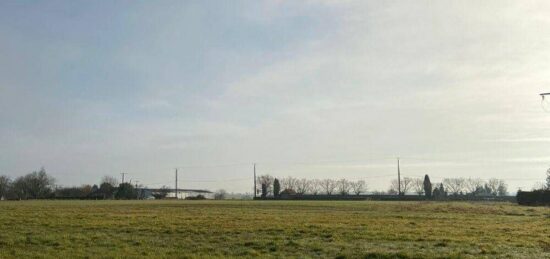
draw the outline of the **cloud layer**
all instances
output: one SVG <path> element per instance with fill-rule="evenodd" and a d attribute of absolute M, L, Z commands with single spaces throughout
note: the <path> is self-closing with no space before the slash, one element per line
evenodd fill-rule
<path fill-rule="evenodd" d="M 130 177 L 146 184 L 172 184 L 173 167 L 195 165 L 229 165 L 220 167 L 189 167 L 182 169 L 183 186 L 245 192 L 250 189 L 250 180 L 223 181 L 251 177 L 252 163 L 258 162 L 258 171 L 279 176 L 367 178 L 371 189 L 385 189 L 392 177 L 373 177 L 395 173 L 395 157 L 403 156 L 403 174 L 414 176 L 428 174 L 436 178 L 455 176 L 510 179 L 510 189 L 531 187 L 534 178 L 542 178 L 550 162 L 548 147 L 550 115 L 541 109 L 538 93 L 549 91 L 548 67 L 550 63 L 550 5 L 543 1 L 516 2 L 512 1 L 394 1 L 228 2 L 224 3 L 167 1 L 160 3 L 138 2 L 96 3 L 54 1 L 45 3 L 15 2 L 0 3 L 0 157 L 0 173 L 18 176 L 44 165 L 64 185 L 96 182 L 105 174 L 129 173 Z"/>

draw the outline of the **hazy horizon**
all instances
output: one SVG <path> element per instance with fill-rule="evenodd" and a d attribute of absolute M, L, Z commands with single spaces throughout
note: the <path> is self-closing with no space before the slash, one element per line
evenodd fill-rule
<path fill-rule="evenodd" d="M 180 188 L 226 189 L 231 192 L 251 192 L 253 163 L 257 163 L 258 174 L 268 174 L 279 177 L 365 179 L 370 190 L 387 190 L 396 173 L 396 158 L 401 157 L 402 176 L 420 177 L 428 173 L 435 183 L 447 177 L 503 178 L 513 193 L 519 188 L 528 189 L 545 179 L 545 172 L 550 166 L 550 114 L 542 109 L 539 93 L 550 92 L 550 3 L 545 1 L 218 1 L 43 1 L 2 1 L 0 8 L 0 174 L 16 177 L 43 167 L 64 186 L 98 183 L 104 174 L 119 177 L 123 171 L 127 178 L 151 187 L 173 184 L 175 167 L 180 167 Z"/>

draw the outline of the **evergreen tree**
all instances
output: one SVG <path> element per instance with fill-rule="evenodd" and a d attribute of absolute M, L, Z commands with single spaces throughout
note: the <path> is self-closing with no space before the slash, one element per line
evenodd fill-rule
<path fill-rule="evenodd" d="M 432 187 L 430 179 L 428 175 L 426 173 L 423 184 L 424 186 L 424 190 L 426 197 L 431 198 L 432 196 Z"/>
<path fill-rule="evenodd" d="M 278 179 L 276 177 L 274 180 L 273 187 L 273 191 L 274 197 L 278 197 L 280 193 L 280 183 Z"/>
<path fill-rule="evenodd" d="M 138 196 L 137 191 L 130 183 L 121 183 L 118 188 L 115 194 L 115 198 L 118 199 L 137 199 Z"/>

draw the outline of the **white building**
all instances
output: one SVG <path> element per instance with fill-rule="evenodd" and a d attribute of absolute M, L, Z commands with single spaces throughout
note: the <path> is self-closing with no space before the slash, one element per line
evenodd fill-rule
<path fill-rule="evenodd" d="M 214 193 L 208 190 L 192 189 L 177 189 L 177 199 L 183 199 L 197 197 L 200 195 L 207 199 L 214 199 Z M 162 193 L 166 193 L 165 198 L 169 198 L 168 199 L 176 197 L 176 193 L 175 189 L 154 189 L 144 188 L 140 189 L 142 194 L 140 196 L 144 199 L 154 199 L 155 194 Z"/>
<path fill-rule="evenodd" d="M 177 194 L 177 198 L 180 199 L 192 198 L 201 195 L 207 199 L 214 199 L 214 193 L 210 191 L 206 190 L 188 189 L 178 189 Z M 175 196 L 175 190 L 171 190 L 169 191 L 166 197 L 169 198 L 174 198 Z"/>

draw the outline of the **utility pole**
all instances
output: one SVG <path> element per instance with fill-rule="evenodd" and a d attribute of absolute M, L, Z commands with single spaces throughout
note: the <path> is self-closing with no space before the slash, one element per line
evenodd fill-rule
<path fill-rule="evenodd" d="M 178 198 L 178 170 L 176 167 L 175 172 L 175 195 L 177 201 Z"/>
<path fill-rule="evenodd" d="M 256 181 L 256 165 L 254 162 L 254 186 L 253 190 L 254 194 L 254 198 L 256 198 L 256 191 L 257 193 L 256 188 L 257 188 Z"/>
<path fill-rule="evenodd" d="M 127 173 L 121 173 L 122 177 L 122 183 L 126 182 L 124 180 L 124 178 Z"/>
<path fill-rule="evenodd" d="M 401 195 L 401 189 L 400 174 L 400 160 L 401 159 L 397 158 L 397 162 L 398 168 L 397 166 L 398 172 L 398 195 Z"/>

